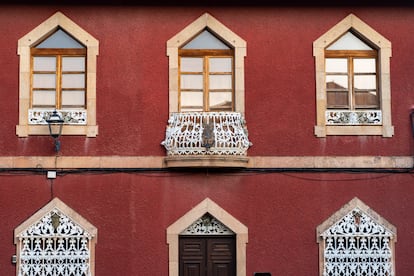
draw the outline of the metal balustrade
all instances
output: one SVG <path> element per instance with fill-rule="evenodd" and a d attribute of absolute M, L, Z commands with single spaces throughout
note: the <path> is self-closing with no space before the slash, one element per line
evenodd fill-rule
<path fill-rule="evenodd" d="M 242 156 L 247 155 L 248 148 L 252 145 L 248 138 L 247 130 L 244 119 L 240 113 L 234 112 L 190 112 L 186 113 L 173 113 L 169 119 L 165 139 L 161 144 L 166 148 L 168 156 L 193 155 L 235 155 Z"/>

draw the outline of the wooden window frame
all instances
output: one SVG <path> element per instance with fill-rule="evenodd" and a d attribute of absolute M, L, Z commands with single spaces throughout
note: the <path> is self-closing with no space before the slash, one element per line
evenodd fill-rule
<path fill-rule="evenodd" d="M 348 77 L 348 107 L 329 107 L 327 102 L 327 109 L 333 108 L 334 109 L 344 109 L 348 110 L 369 109 L 380 109 L 380 98 L 378 86 L 378 72 L 379 70 L 378 65 L 377 50 L 325 50 L 325 58 L 340 58 L 347 59 L 348 68 L 348 72 L 343 74 L 343 75 Z M 354 81 L 354 77 L 357 75 L 362 75 L 354 72 L 353 60 L 357 58 L 361 59 L 366 58 L 375 58 L 376 64 L 376 70 L 375 74 L 376 78 L 376 84 L 377 102 L 376 106 L 356 107 L 355 98 L 356 95 Z M 366 75 L 373 75 L 371 74 L 363 74 Z M 326 73 L 327 76 L 331 74 Z M 328 94 L 328 88 L 326 88 L 327 92 Z"/>
<path fill-rule="evenodd" d="M 31 104 L 32 97 L 31 93 L 32 51 L 36 45 L 43 41 L 58 29 L 62 29 L 80 43 L 85 46 L 86 55 L 85 82 L 86 80 L 85 92 L 86 96 L 85 105 L 86 120 L 85 124 L 76 124 L 66 123 L 62 130 L 62 135 L 79 135 L 89 137 L 96 137 L 98 134 L 98 129 L 96 111 L 96 80 L 97 58 L 99 51 L 99 41 L 97 40 L 61 12 L 57 12 L 50 17 L 24 36 L 18 40 L 18 52 L 20 62 L 19 69 L 19 122 L 16 126 L 16 135 L 19 137 L 27 137 L 31 135 L 49 135 L 48 124 L 33 124 L 29 122 L 29 113 L 32 105 Z"/>
<path fill-rule="evenodd" d="M 231 90 L 232 96 L 232 102 L 231 111 L 234 111 L 234 52 L 232 49 L 226 50 L 211 50 L 179 49 L 178 53 L 180 61 L 182 57 L 192 57 L 203 58 L 203 72 L 191 72 L 191 74 L 198 74 L 203 75 L 203 111 L 208 112 L 210 111 L 209 98 L 210 92 L 213 92 L 209 88 L 209 76 L 214 74 L 227 75 L 231 74 L 232 80 L 232 86 Z M 232 58 L 232 72 L 224 74 L 222 73 L 212 73 L 209 71 L 208 64 L 209 58 Z M 181 87 L 180 83 L 178 87 L 179 88 L 178 111 L 181 112 L 181 92 L 186 92 Z M 181 71 L 181 63 L 179 62 L 179 71 L 178 81 L 180 82 L 181 76 L 188 73 Z"/>
<path fill-rule="evenodd" d="M 376 135 L 384 137 L 392 137 L 394 134 L 394 128 L 391 117 L 391 93 L 390 72 L 391 42 L 353 14 L 350 14 L 313 42 L 313 55 L 315 59 L 316 102 L 316 124 L 314 128 L 315 137 L 322 138 L 333 135 Z M 377 50 L 378 55 L 377 60 L 377 68 L 378 92 L 381 116 L 383 121 L 379 124 L 363 125 L 329 125 L 326 120 L 327 102 L 326 88 L 325 53 L 327 48 L 344 34 L 349 31 L 354 33 L 366 43 Z"/>
<path fill-rule="evenodd" d="M 215 18 L 209 14 L 205 13 L 167 41 L 167 55 L 169 58 L 169 115 L 179 112 L 180 105 L 179 100 L 179 50 L 189 41 L 201 32 L 206 29 L 212 32 L 215 36 L 232 49 L 233 53 L 233 88 L 234 92 L 233 101 L 233 108 L 235 112 L 239 112 L 243 117 L 245 114 L 245 94 L 244 71 L 244 59 L 246 55 L 246 42 Z"/>
<path fill-rule="evenodd" d="M 86 49 L 43 49 L 31 48 L 31 77 L 35 74 L 40 72 L 34 71 L 33 62 L 35 57 L 56 57 L 57 61 L 56 72 L 56 83 L 55 87 L 56 93 L 55 106 L 51 108 L 62 109 L 62 92 L 66 89 L 62 87 L 62 77 L 64 73 L 62 70 L 62 57 L 81 57 L 85 58 L 85 63 L 87 63 L 86 58 Z M 85 104 L 82 106 L 73 106 L 76 108 L 82 108 L 87 109 L 86 100 L 87 91 L 86 90 L 86 77 L 87 69 L 85 65 L 85 71 L 71 71 L 70 74 L 85 74 L 85 87 L 81 89 L 75 88 L 70 88 L 70 90 L 85 90 Z M 33 108 L 33 91 L 35 88 L 33 85 L 33 79 L 31 79 L 30 108 Z M 41 90 L 47 90 L 46 88 Z"/>

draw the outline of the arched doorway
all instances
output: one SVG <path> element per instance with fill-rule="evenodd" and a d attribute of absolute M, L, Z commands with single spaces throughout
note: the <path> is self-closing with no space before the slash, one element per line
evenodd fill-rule
<path fill-rule="evenodd" d="M 206 198 L 174 223 L 167 228 L 167 242 L 169 246 L 169 276 L 179 276 L 184 275 L 191 276 L 200 274 L 180 274 L 181 261 L 190 258 L 187 269 L 190 273 L 200 271 L 195 267 L 209 265 L 214 268 L 206 271 L 216 271 L 224 273 L 228 268 L 232 274 L 203 274 L 208 276 L 217 275 L 229 275 L 246 276 L 246 245 L 248 241 L 248 230 L 246 226 L 241 223 L 210 199 Z M 202 257 L 205 260 L 199 260 L 200 264 L 192 260 L 198 254 L 210 254 L 210 256 Z M 206 225 L 210 225 L 207 229 L 206 235 L 197 231 L 206 231 Z M 181 250 L 189 250 L 188 256 Z M 234 267 L 235 272 L 231 271 L 232 267 Z M 231 252 L 235 249 L 235 255 Z M 212 230 L 216 234 L 211 234 Z M 210 222 L 205 221 L 208 218 Z M 180 242 L 182 245 L 182 249 L 180 247 Z"/>

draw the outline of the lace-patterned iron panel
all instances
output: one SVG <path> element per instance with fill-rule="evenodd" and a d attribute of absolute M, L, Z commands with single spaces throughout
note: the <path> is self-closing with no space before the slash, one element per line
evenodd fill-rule
<path fill-rule="evenodd" d="M 64 124 L 79 125 L 86 125 L 87 121 L 87 111 L 84 109 L 77 110 L 56 110 L 60 117 L 64 120 Z M 46 121 L 53 112 L 55 110 L 43 110 L 29 109 L 29 124 L 34 125 L 40 125 L 44 124 L 47 125 Z"/>
<path fill-rule="evenodd" d="M 335 276 L 339 275 L 360 276 L 370 275 L 381 276 L 393 276 L 392 259 L 392 251 L 390 247 L 390 241 L 393 236 L 388 230 L 374 221 L 359 209 L 356 208 L 331 227 L 322 234 L 325 242 L 324 255 L 324 276 Z"/>
<path fill-rule="evenodd" d="M 355 111 L 333 110 L 327 110 L 325 114 L 326 118 L 326 124 L 329 125 L 382 125 L 382 113 L 380 110 L 362 111 Z"/>
<path fill-rule="evenodd" d="M 197 220 L 191 225 L 181 232 L 181 235 L 233 235 L 234 233 L 233 231 L 228 228 L 215 218 L 209 214 L 208 213 L 203 216 Z"/>
<path fill-rule="evenodd" d="M 168 121 L 165 140 L 161 143 L 166 149 L 168 155 L 246 155 L 248 149 L 251 145 L 249 140 L 245 122 L 240 113 L 234 112 L 190 112 L 186 113 L 173 113 Z"/>
<path fill-rule="evenodd" d="M 70 218 L 66 216 L 57 209 L 54 209 L 46 215 L 39 221 L 30 227 L 19 236 L 20 256 L 19 255 L 20 262 L 18 276 L 24 276 L 90 276 L 90 249 L 89 242 L 92 236 L 76 224 L 72 222 Z"/>

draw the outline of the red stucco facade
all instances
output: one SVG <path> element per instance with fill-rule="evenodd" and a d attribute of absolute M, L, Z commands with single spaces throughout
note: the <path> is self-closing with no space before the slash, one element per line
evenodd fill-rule
<path fill-rule="evenodd" d="M 247 42 L 247 54 L 245 58 L 245 117 L 252 145 L 247 156 L 261 157 L 300 156 L 347 156 L 412 157 L 414 142 L 409 119 L 414 93 L 412 50 L 414 46 L 414 8 L 401 6 L 387 7 L 340 6 L 336 7 L 266 6 L 207 6 L 85 5 L 73 6 L 13 5 L 0 6 L 0 61 L 0 110 L 2 114 L 0 152 L 2 159 L 55 156 L 51 138 L 47 136 L 17 137 L 15 131 L 19 114 L 19 57 L 17 53 L 17 41 L 58 10 L 99 40 L 96 87 L 97 95 L 96 115 L 99 133 L 95 139 L 82 136 L 61 136 L 62 148 L 58 156 L 125 156 L 162 157 L 167 154 L 160 143 L 164 140 L 168 116 L 168 58 L 166 54 L 166 42 L 201 15 L 208 12 Z M 319 274 L 318 244 L 315 237 L 315 228 L 354 197 L 358 197 L 398 229 L 398 240 L 395 246 L 395 270 L 397 276 L 410 276 L 414 274 L 413 260 L 414 198 L 413 176 L 410 169 L 396 170 L 389 168 L 375 172 L 342 172 L 338 171 L 262 170 L 190 169 L 170 170 L 162 168 L 132 168 L 128 171 L 103 170 L 99 171 L 75 170 L 59 171 L 56 179 L 47 179 L 46 172 L 34 167 L 15 169 L 0 165 L 0 275 L 15 275 L 16 267 L 9 259 L 17 252 L 13 240 L 13 230 L 54 197 L 59 198 L 98 228 L 95 269 L 96 275 L 145 276 L 168 275 L 168 246 L 166 242 L 166 228 L 205 198 L 210 198 L 246 226 L 249 231 L 246 253 L 246 276 L 258 271 L 266 271 L 276 275 L 310 276 Z M 316 112 L 315 71 L 312 43 L 351 12 L 392 42 L 391 74 L 392 122 L 395 130 L 394 137 L 368 136 L 332 136 L 317 138 L 314 134 Z"/>

